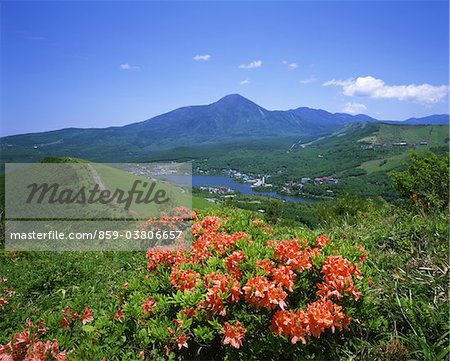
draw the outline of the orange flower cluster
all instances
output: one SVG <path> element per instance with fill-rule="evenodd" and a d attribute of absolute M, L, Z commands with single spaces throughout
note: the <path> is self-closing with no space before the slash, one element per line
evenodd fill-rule
<path fill-rule="evenodd" d="M 63 318 L 60 323 L 60 325 L 68 330 L 72 329 L 71 328 L 74 324 L 77 319 L 81 318 L 82 323 L 84 324 L 92 322 L 94 320 L 93 315 L 93 310 L 88 306 L 86 307 L 81 315 L 81 317 L 79 312 L 73 311 L 68 305 L 63 312 Z"/>
<path fill-rule="evenodd" d="M 153 314 L 153 310 L 157 305 L 157 303 L 155 299 L 150 296 L 145 301 L 142 306 L 144 313 L 145 313 L 149 316 L 152 316 Z"/>
<path fill-rule="evenodd" d="M 291 239 L 293 240 L 286 241 L 275 242 L 274 246 L 275 256 L 276 258 L 285 264 L 291 266 L 293 270 L 304 271 L 312 268 L 311 257 L 312 255 L 317 253 L 318 249 L 311 250 L 311 247 L 309 247 L 306 240 L 303 241 L 299 239 Z"/>
<path fill-rule="evenodd" d="M 198 309 L 207 308 L 211 309 L 213 313 L 217 313 L 223 316 L 226 315 L 225 301 L 232 303 L 237 303 L 242 295 L 240 284 L 237 280 L 230 276 L 222 274 L 219 272 L 214 272 L 209 274 L 205 275 L 205 284 L 207 287 L 207 293 L 205 301 L 200 302 Z"/>
<path fill-rule="evenodd" d="M 224 335 L 223 344 L 227 345 L 228 344 L 232 347 L 237 349 L 241 347 L 242 345 L 242 340 L 244 337 L 247 330 L 246 330 L 238 320 L 235 320 L 235 324 L 234 326 L 232 325 L 228 322 L 226 322 L 222 329 L 222 331 Z"/>
<path fill-rule="evenodd" d="M 0 360 L 9 361 L 21 360 L 30 361 L 50 360 L 55 361 L 66 361 L 66 351 L 60 351 L 58 342 L 54 339 L 50 341 L 43 342 L 39 340 L 38 335 L 46 332 L 46 328 L 42 327 L 42 322 L 38 323 L 36 332 L 36 328 L 30 320 L 27 320 L 28 328 L 22 332 L 14 334 L 11 340 L 5 345 L 0 345 Z"/>
<path fill-rule="evenodd" d="M 207 216 L 202 221 L 198 222 L 193 225 L 193 235 L 195 236 L 199 236 L 205 233 L 212 232 L 212 233 L 216 233 L 221 224 L 221 220 L 217 217 Z"/>
<path fill-rule="evenodd" d="M 296 276 L 296 275 L 292 269 L 292 267 L 288 266 L 281 265 L 277 268 L 273 268 L 269 271 L 276 285 L 282 286 L 286 288 L 287 290 L 291 292 L 293 291 L 294 283 Z"/>
<path fill-rule="evenodd" d="M 269 234 L 273 234 L 273 228 L 264 222 L 264 220 L 260 219 L 255 219 L 252 221 L 252 225 L 256 228 L 260 228 L 263 229 L 265 233 Z"/>
<path fill-rule="evenodd" d="M 179 349 L 184 348 L 182 347 L 188 348 L 188 344 L 187 341 L 189 340 L 189 336 L 184 333 L 177 337 L 176 341 L 175 341 Z"/>
<path fill-rule="evenodd" d="M 336 303 L 346 294 L 351 295 L 354 300 L 358 300 L 362 293 L 355 288 L 355 278 L 361 278 L 361 273 L 356 265 L 339 255 L 326 257 L 320 270 L 323 276 L 323 282 L 316 285 L 319 298 L 296 310 L 288 310 L 287 302 L 297 303 L 295 299 L 288 299 L 288 294 L 295 291 L 296 281 L 300 276 L 305 283 L 317 277 L 319 269 L 314 269 L 313 263 L 318 264 L 330 250 L 330 239 L 325 235 L 320 235 L 312 243 L 298 238 L 282 241 L 269 241 L 267 245 L 273 248 L 274 258 L 255 259 L 244 251 L 251 240 L 250 234 L 242 232 L 231 234 L 223 232 L 221 219 L 217 217 L 206 217 L 193 225 L 194 242 L 189 250 L 152 250 L 147 253 L 150 271 L 155 271 L 160 264 L 172 268 L 170 283 L 174 288 L 183 292 L 192 290 L 197 287 L 205 288 L 204 300 L 199 301 L 196 308 L 192 307 L 180 310 L 176 321 L 179 326 L 172 336 L 168 349 L 188 347 L 189 333 L 181 326 L 189 317 L 201 321 L 205 315 L 207 320 L 212 316 L 230 316 L 230 311 L 240 306 L 239 302 L 243 297 L 247 303 L 257 309 L 264 309 L 272 314 L 270 326 L 270 330 L 279 336 L 284 335 L 294 344 L 299 342 L 305 343 L 313 337 L 319 337 L 328 330 L 333 332 L 347 328 L 350 320 L 341 306 Z M 222 343 L 236 349 L 241 347 L 246 330 L 239 321 L 233 323 L 226 322 L 222 329 L 224 336 Z M 204 275 L 197 266 L 196 271 L 188 269 L 188 265 L 197 264 L 210 267 L 212 257 L 216 257 L 219 270 L 224 266 L 225 271 L 217 271 Z M 143 306 L 146 313 L 152 316 L 156 301 L 150 296 Z M 368 254 L 360 247 L 360 262 L 364 261 Z M 253 227 L 262 228 L 264 223 L 259 220 L 253 223 Z"/>
<path fill-rule="evenodd" d="M 4 308 L 6 304 L 8 304 L 10 299 L 15 295 L 15 291 L 12 290 L 6 287 L 4 287 L 3 290 L 0 290 L 0 310 Z M 3 277 L 0 276 L 0 284 L 7 281 L 7 278 Z"/>
<path fill-rule="evenodd" d="M 119 308 L 115 315 L 114 316 L 115 319 L 119 321 L 123 321 L 122 320 L 124 316 L 124 311 L 123 307 L 119 307 Z"/>
<path fill-rule="evenodd" d="M 187 348 L 189 347 L 187 342 L 190 338 L 190 336 L 183 332 L 183 328 L 184 320 L 174 319 L 173 321 L 177 326 L 175 330 L 174 330 L 170 327 L 168 327 L 168 332 L 170 333 L 172 341 L 172 344 L 177 346 L 179 350 L 183 348 L 183 347 Z M 169 356 L 170 352 L 170 347 L 166 345 L 166 356 Z"/>
<path fill-rule="evenodd" d="M 230 256 L 226 258 L 225 263 L 225 265 L 229 274 L 233 275 L 236 279 L 240 279 L 242 276 L 242 272 L 239 266 L 239 262 L 244 262 L 246 258 L 244 253 L 241 251 L 234 251 Z"/>
<path fill-rule="evenodd" d="M 187 208 L 183 207 L 175 207 L 170 214 L 167 212 L 160 212 L 159 216 L 150 218 L 139 227 L 142 230 L 154 229 L 156 224 L 160 227 L 165 226 L 166 229 L 179 230 L 179 223 L 193 220 L 197 220 L 198 218 L 195 212 Z"/>
<path fill-rule="evenodd" d="M 209 232 L 201 234 L 194 242 L 189 252 L 189 257 L 186 256 L 187 252 L 183 250 L 151 249 L 147 251 L 146 257 L 149 261 L 148 265 L 148 269 L 150 272 L 155 271 L 159 265 L 163 265 L 166 267 L 178 267 L 183 263 L 201 263 L 213 256 L 214 250 L 222 256 L 232 249 L 239 240 L 251 237 L 246 232 L 240 232 L 230 235 L 226 233 L 216 233 L 210 230 Z M 217 224 L 213 221 L 210 220 L 207 224 L 207 226 L 214 230 L 217 230 Z M 214 219 L 216 217 L 208 217 Z M 232 257 L 240 257 L 236 255 Z"/>
<path fill-rule="evenodd" d="M 172 270 L 170 281 L 171 285 L 173 286 L 182 292 L 186 290 L 190 291 L 196 287 L 200 280 L 200 274 L 192 270 L 181 270 L 175 267 Z"/>
<path fill-rule="evenodd" d="M 93 310 L 89 307 L 91 306 L 87 306 L 84 311 L 81 318 L 82 318 L 82 323 L 84 324 L 92 322 L 94 320 L 93 315 Z"/>
<path fill-rule="evenodd" d="M 353 299 L 358 300 L 361 295 L 361 292 L 357 290 L 354 284 L 353 276 L 360 278 L 362 277 L 361 273 L 356 264 L 351 264 L 351 262 L 341 256 L 330 256 L 325 261 L 322 268 L 322 273 L 325 275 L 324 282 L 318 285 L 319 290 L 317 292 L 318 295 L 326 298 L 336 297 L 338 299 L 342 299 L 343 293 L 347 293 L 351 295 Z"/>
<path fill-rule="evenodd" d="M 224 256 L 228 251 L 232 250 L 235 245 L 239 240 L 250 237 L 249 235 L 243 232 L 240 232 L 230 235 L 226 233 L 217 233 L 211 232 L 202 234 L 193 244 L 190 251 L 190 256 L 187 261 L 191 263 L 197 263 L 202 262 L 209 258 L 213 256 L 213 252 L 217 252 L 220 256 Z"/>
<path fill-rule="evenodd" d="M 175 258 L 174 251 L 170 250 L 154 249 L 149 249 L 147 252 L 146 257 L 149 261 L 148 266 L 148 270 L 150 271 L 154 271 L 161 264 L 167 267 L 171 266 L 175 262 Z"/>
<path fill-rule="evenodd" d="M 322 248 L 330 243 L 330 242 L 329 238 L 325 235 L 324 234 L 319 236 L 315 239 L 316 246 L 320 248 Z"/>
<path fill-rule="evenodd" d="M 191 307 L 190 307 L 183 310 L 180 313 L 180 314 L 182 317 L 191 318 L 195 317 L 196 313 L 196 312 L 195 308 Z"/>
<path fill-rule="evenodd" d="M 228 250 L 232 249 L 239 240 L 249 237 L 248 233 L 243 232 L 239 232 L 230 235 L 226 233 L 220 233 L 212 234 L 212 245 L 213 249 L 217 250 L 219 254 L 223 256 Z M 201 238 L 204 236 L 200 237 Z"/>
<path fill-rule="evenodd" d="M 326 329 L 330 329 L 334 333 L 336 328 L 340 330 L 347 328 L 351 319 L 344 314 L 341 306 L 335 304 L 329 300 L 322 298 L 308 305 L 307 310 L 299 309 L 295 312 L 291 311 L 277 311 L 272 319 L 270 329 L 279 336 L 284 335 L 291 339 L 292 344 L 296 343 L 300 340 L 304 345 L 306 342 L 306 338 L 312 336 L 318 338 Z"/>
<path fill-rule="evenodd" d="M 272 269 L 275 267 L 275 263 L 272 261 L 268 259 L 263 259 L 256 262 L 256 266 L 261 269 L 263 269 L 265 273 L 270 274 Z"/>
<path fill-rule="evenodd" d="M 273 317 L 271 322 L 270 329 L 279 336 L 284 335 L 291 339 L 291 343 L 294 344 L 300 340 L 304 345 L 306 342 L 306 337 L 309 333 L 308 324 L 308 320 L 307 316 L 303 310 L 299 309 L 296 313 L 291 310 L 278 310 Z"/>
<path fill-rule="evenodd" d="M 283 291 L 282 287 L 270 281 L 264 276 L 260 276 L 249 279 L 247 283 L 243 288 L 245 292 L 245 300 L 258 309 L 261 308 L 265 308 L 270 311 L 276 308 L 277 306 L 283 309 L 288 305 L 283 301 L 287 298 L 287 293 Z"/>
<path fill-rule="evenodd" d="M 343 311 L 342 307 L 333 303 L 332 301 L 322 298 L 310 304 L 309 304 L 307 309 L 309 329 L 311 333 L 311 335 L 318 338 L 322 334 L 325 329 L 330 328 L 333 333 L 335 332 L 335 328 L 342 330 L 343 328 L 347 328 L 351 320 Z"/>

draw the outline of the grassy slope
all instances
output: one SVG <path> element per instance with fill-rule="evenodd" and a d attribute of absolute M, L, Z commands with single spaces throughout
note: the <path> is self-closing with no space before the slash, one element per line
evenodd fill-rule
<path fill-rule="evenodd" d="M 443 144 L 448 140 L 448 126 L 442 125 L 421 125 L 411 126 L 387 124 L 380 124 L 379 130 L 377 131 L 375 135 L 362 139 L 364 140 L 373 143 L 379 144 L 403 141 L 410 143 L 417 143 L 421 141 L 426 141 L 432 145 Z"/>
<path fill-rule="evenodd" d="M 275 226 L 275 234 L 301 234 L 311 237 L 321 232 L 329 233 L 335 242 L 343 241 L 365 246 L 370 254 L 365 273 L 373 279 L 373 285 L 366 294 L 363 316 L 352 323 L 351 331 L 342 340 L 340 348 L 336 351 L 340 359 L 383 360 L 390 359 L 402 360 L 417 359 L 438 360 L 438 355 L 446 346 L 445 332 L 448 321 L 448 298 L 445 290 L 448 280 L 445 257 L 448 252 L 447 236 L 448 226 L 445 215 L 412 215 L 385 203 L 380 206 L 370 203 L 354 217 L 335 218 L 333 222 L 325 224 L 312 231 L 300 225 L 290 227 Z M 9 278 L 8 286 L 16 290 L 17 294 L 0 320 L 0 343 L 6 343 L 14 331 L 20 331 L 28 316 L 33 320 L 44 319 L 50 329 L 47 338 L 57 337 L 66 350 L 75 345 L 77 358 L 99 359 L 106 357 L 113 359 L 135 359 L 137 355 L 132 342 L 123 337 L 112 317 L 118 306 L 123 283 L 127 280 L 131 284 L 142 282 L 143 275 L 147 274 L 144 253 L 30 253 L 10 253 L 1 251 L 0 256 L 0 274 Z M 81 309 L 88 304 L 94 309 L 95 327 L 100 331 L 96 334 L 77 329 L 69 333 L 59 327 L 62 311 L 68 305 L 76 309 Z M 247 220 L 260 216 L 255 213 L 233 209 L 222 209 L 223 213 L 244 231 Z M 136 334 L 132 339 L 140 338 Z"/>
<path fill-rule="evenodd" d="M 424 141 L 429 145 L 414 147 L 418 153 L 423 153 L 431 148 L 444 147 L 448 146 L 449 130 L 448 126 L 408 126 L 383 124 L 375 134 L 368 137 L 362 138 L 361 141 L 365 141 L 374 144 L 382 144 L 403 141 L 414 144 Z M 400 154 L 396 154 L 364 162 L 358 167 L 369 173 L 380 172 L 378 171 L 386 172 L 401 167 L 404 162 L 408 160 L 410 148 L 404 148 Z"/>

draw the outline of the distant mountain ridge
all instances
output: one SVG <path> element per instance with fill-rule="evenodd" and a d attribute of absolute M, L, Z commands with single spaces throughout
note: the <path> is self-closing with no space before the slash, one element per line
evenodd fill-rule
<path fill-rule="evenodd" d="M 449 123 L 449 115 L 447 114 L 436 114 L 432 115 L 420 118 L 410 118 L 404 121 L 384 121 L 391 124 L 396 124 L 417 125 L 448 125 Z"/>
<path fill-rule="evenodd" d="M 25 156 L 30 148 L 44 156 L 66 155 L 93 159 L 88 155 L 95 154 L 95 159 L 108 159 L 115 153 L 120 161 L 120 155 L 144 154 L 177 147 L 230 142 L 238 140 L 289 137 L 313 138 L 329 134 L 348 124 L 363 122 L 381 122 L 364 114 L 354 115 L 342 113 L 331 113 L 324 110 L 303 107 L 285 111 L 270 111 L 238 94 L 230 94 L 211 104 L 182 107 L 141 122 L 119 127 L 81 129 L 77 128 L 68 128 L 54 131 L 2 137 L 2 151 L 8 160 L 22 148 Z M 418 119 L 413 118 L 395 124 L 441 124 L 447 119 L 445 124 L 448 124 L 448 115 L 434 115 Z"/>

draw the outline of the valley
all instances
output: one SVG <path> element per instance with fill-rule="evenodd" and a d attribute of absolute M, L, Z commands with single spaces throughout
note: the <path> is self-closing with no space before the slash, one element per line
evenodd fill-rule
<path fill-rule="evenodd" d="M 270 176 L 272 186 L 268 189 L 256 186 L 255 190 L 267 190 L 283 196 L 329 199 L 349 192 L 367 196 L 381 196 L 390 200 L 396 197 L 389 184 L 387 172 L 400 168 L 412 150 L 420 153 L 431 150 L 441 153 L 448 149 L 448 115 L 438 115 L 417 119 L 409 119 L 404 122 L 382 122 L 364 115 L 333 114 L 322 110 L 303 108 L 285 111 L 270 111 L 237 94 L 229 95 L 210 105 L 184 107 L 142 122 L 125 126 L 100 129 L 76 129 L 72 128 L 49 132 L 2 137 L 2 162 L 35 162 L 47 157 L 75 157 L 97 162 L 192 162 L 194 173 L 210 175 L 223 175 L 226 170 L 233 169 L 250 175 L 256 179 L 264 175 Z"/>

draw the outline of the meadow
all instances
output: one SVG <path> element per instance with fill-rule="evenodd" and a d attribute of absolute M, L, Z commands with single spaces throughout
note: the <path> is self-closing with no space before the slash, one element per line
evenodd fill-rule
<path fill-rule="evenodd" d="M 448 157 L 414 156 L 407 170 L 392 175 L 401 201 L 395 203 L 352 196 L 347 196 L 324 203 L 304 205 L 315 220 L 307 224 L 287 215 L 290 211 L 275 205 L 265 214 L 238 208 L 232 202 L 207 209 L 196 209 L 194 216 L 194 243 L 188 248 L 142 252 L 10 252 L 2 250 L 0 256 L 1 294 L 0 355 L 15 355 L 12 359 L 22 359 L 26 353 L 37 355 L 45 354 L 48 359 L 130 360 L 149 359 L 207 359 L 384 360 L 445 360 L 449 357 L 448 335 L 448 197 L 445 182 L 440 188 L 440 176 L 448 170 Z"/>

